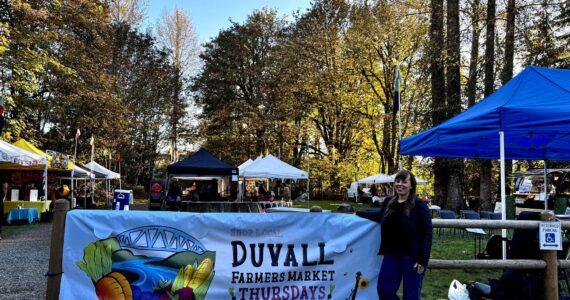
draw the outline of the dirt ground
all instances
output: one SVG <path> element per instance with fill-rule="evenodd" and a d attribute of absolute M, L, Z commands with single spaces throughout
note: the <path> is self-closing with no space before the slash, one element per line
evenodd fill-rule
<path fill-rule="evenodd" d="M 43 275 L 48 271 L 50 242 L 52 227 L 52 223 L 32 223 L 34 224 L 16 225 L 3 225 L 0 243 L 0 299 L 45 299 L 47 283 L 47 278 Z"/>

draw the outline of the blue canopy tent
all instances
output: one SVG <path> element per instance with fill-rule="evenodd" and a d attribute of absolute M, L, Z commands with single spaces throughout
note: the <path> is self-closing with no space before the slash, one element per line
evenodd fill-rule
<path fill-rule="evenodd" d="M 238 168 L 215 157 L 202 147 L 201 149 L 194 154 L 183 160 L 172 164 L 167 167 L 167 173 L 170 175 L 182 175 L 207 176 L 212 175 L 225 176 L 238 175 Z"/>
<path fill-rule="evenodd" d="M 501 200 L 505 203 L 505 172 L 504 159 L 529 160 L 570 160 L 570 70 L 553 69 L 537 67 L 528 67 L 494 93 L 467 110 L 433 128 L 401 140 L 400 145 L 400 153 L 404 155 L 415 155 L 445 157 L 493 159 L 501 159 Z M 506 214 L 506 206 L 502 205 L 502 214 L 504 219 Z"/>
<path fill-rule="evenodd" d="M 171 178 L 176 178 L 188 180 L 198 180 L 221 179 L 217 188 L 223 190 L 229 182 L 238 180 L 238 168 L 215 157 L 202 147 L 201 149 L 194 154 L 183 160 L 172 164 L 167 167 L 169 182 Z"/>
<path fill-rule="evenodd" d="M 521 160 L 570 160 L 570 70 L 551 69 L 536 67 L 528 67 L 494 93 L 462 113 L 433 128 L 401 140 L 400 147 L 400 154 L 411 155 L 466 158 L 500 159 L 500 132 L 504 133 L 505 158 Z"/>

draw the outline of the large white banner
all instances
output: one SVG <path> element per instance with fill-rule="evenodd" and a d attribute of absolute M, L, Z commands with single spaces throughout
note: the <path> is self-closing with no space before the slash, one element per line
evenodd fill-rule
<path fill-rule="evenodd" d="M 215 213 L 203 214 L 164 212 L 72 210 L 67 216 L 64 241 L 63 272 L 60 294 L 60 299 L 229 299 L 236 300 L 269 299 L 375 299 L 377 277 L 381 261 L 377 253 L 379 246 L 379 225 L 354 215 L 325 213 L 278 213 L 268 214 L 246 213 Z"/>

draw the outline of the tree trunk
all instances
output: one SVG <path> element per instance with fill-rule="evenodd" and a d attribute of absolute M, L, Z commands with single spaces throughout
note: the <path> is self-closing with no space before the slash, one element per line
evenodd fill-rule
<path fill-rule="evenodd" d="M 462 178 L 464 178 L 464 163 L 463 159 L 453 158 L 455 159 L 449 159 L 449 172 L 448 190 L 447 197 L 448 199 L 446 207 L 455 211 L 459 211 L 460 209 L 464 208 L 465 204 L 463 197 L 463 182 Z"/>
<path fill-rule="evenodd" d="M 474 0 L 472 3 L 472 16 L 471 14 L 472 22 L 471 58 L 470 58 L 469 73 L 466 92 L 467 95 L 468 107 L 472 106 L 476 103 L 477 99 L 477 79 L 478 75 L 479 53 L 479 44 L 481 30 L 480 25 L 480 17 L 481 13 L 480 8 L 480 4 L 479 0 Z M 473 180 L 481 181 L 483 174 L 479 173 L 474 176 Z M 482 187 L 480 184 L 480 190 Z"/>
<path fill-rule="evenodd" d="M 484 95 L 486 97 L 492 94 L 494 90 L 494 52 L 495 47 L 494 43 L 495 39 L 495 6 L 496 8 L 495 0 L 489 0 L 488 3 L 487 10 L 486 39 L 484 75 L 485 75 L 484 84 Z M 492 164 L 490 160 L 482 160 L 480 163 L 480 172 L 481 176 L 480 187 L 480 201 L 481 207 L 488 208 L 492 206 L 491 201 L 492 179 L 491 181 Z"/>
<path fill-rule="evenodd" d="M 461 112 L 461 95 L 460 72 L 460 35 L 459 12 L 459 0 L 447 0 L 447 62 L 446 66 L 447 88 L 447 118 L 451 118 Z M 447 206 L 452 209 L 457 210 L 463 207 L 463 177 L 464 163 L 463 159 L 450 159 L 449 164 L 449 177 L 447 193 Z"/>
<path fill-rule="evenodd" d="M 491 95 L 494 91 L 494 66 L 495 44 L 494 45 L 495 37 L 495 13 L 496 9 L 495 0 L 488 0 L 487 15 L 485 50 L 485 58 L 484 73 L 485 77 L 484 86 L 484 93 L 485 97 Z"/>
<path fill-rule="evenodd" d="M 468 108 L 475 104 L 476 100 L 477 81 L 479 56 L 479 42 L 481 29 L 480 26 L 480 4 L 479 0 L 474 0 L 472 4 L 472 31 L 471 50 L 471 54 L 469 67 L 469 71 L 466 94 L 468 102 Z"/>
<path fill-rule="evenodd" d="M 504 66 L 501 73 L 501 80 L 502 84 L 506 84 L 512 78 L 513 74 L 515 37 L 514 30 L 515 32 L 515 27 L 516 5 L 515 0 L 508 0 L 506 11 L 506 28 L 505 43 L 504 56 L 505 54 L 504 62 Z"/>
<path fill-rule="evenodd" d="M 447 197 L 449 177 L 449 169 L 447 165 L 448 159 L 444 158 L 436 157 L 434 161 L 434 196 L 433 203 L 442 207 L 448 207 L 447 203 L 448 197 Z"/>
<path fill-rule="evenodd" d="M 430 32 L 430 47 L 431 51 L 430 56 L 432 58 L 430 66 L 431 82 L 431 93 L 432 99 L 431 106 L 433 126 L 438 125 L 446 119 L 445 71 L 444 70 L 444 43 L 443 20 L 443 0 L 431 0 L 430 9 L 431 7 Z M 434 203 L 441 204 L 445 204 L 447 193 L 448 172 L 445 158 L 436 158 L 434 162 L 433 168 L 435 180 L 434 181 Z"/>
<path fill-rule="evenodd" d="M 506 24 L 505 47 L 505 51 L 504 66 L 501 73 L 501 81 L 503 85 L 507 83 L 512 78 L 513 74 L 513 69 L 514 63 L 515 27 L 516 5 L 515 0 L 508 0 L 506 11 Z M 513 169 L 513 160 L 506 160 L 505 163 L 506 174 L 507 176 L 511 174 Z M 509 182 L 507 182 L 507 190 L 511 190 Z"/>

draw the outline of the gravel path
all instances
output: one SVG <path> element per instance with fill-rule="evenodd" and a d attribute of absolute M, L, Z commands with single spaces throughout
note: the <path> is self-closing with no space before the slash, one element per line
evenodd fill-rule
<path fill-rule="evenodd" d="M 33 223 L 35 224 L 3 226 L 0 243 L 0 299 L 45 299 L 46 294 L 47 280 L 44 274 L 48 271 L 50 242 L 52 227 L 52 223 Z"/>

